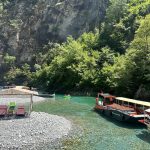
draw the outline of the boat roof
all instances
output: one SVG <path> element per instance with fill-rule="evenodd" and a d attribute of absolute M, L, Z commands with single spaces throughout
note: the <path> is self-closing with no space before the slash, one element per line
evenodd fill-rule
<path fill-rule="evenodd" d="M 98 93 L 99 96 L 102 96 L 106 98 L 111 98 L 109 97 L 114 98 L 116 97 L 112 95 L 111 95 L 108 93 Z"/>
<path fill-rule="evenodd" d="M 121 97 L 116 97 L 117 100 L 128 102 L 141 105 L 144 106 L 146 106 L 150 107 L 150 102 L 141 101 L 127 98 Z"/>

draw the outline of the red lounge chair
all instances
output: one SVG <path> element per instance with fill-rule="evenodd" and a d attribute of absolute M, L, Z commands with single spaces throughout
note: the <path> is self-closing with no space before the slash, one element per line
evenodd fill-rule
<path fill-rule="evenodd" d="M 3 116 L 7 115 L 7 106 L 5 105 L 0 105 L 0 116 Z"/>
<path fill-rule="evenodd" d="M 23 106 L 18 106 L 16 113 L 16 116 L 25 116 L 25 107 Z"/>

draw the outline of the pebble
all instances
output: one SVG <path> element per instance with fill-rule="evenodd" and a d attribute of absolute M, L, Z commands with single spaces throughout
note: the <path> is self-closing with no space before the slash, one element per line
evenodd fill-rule
<path fill-rule="evenodd" d="M 32 112 L 30 118 L 19 119 L 9 120 L 0 120 L 0 132 L 1 136 L 0 141 L 0 148 L 1 150 L 14 149 L 41 149 L 42 146 L 43 148 L 45 144 L 52 145 L 61 139 L 65 136 L 68 135 L 72 127 L 71 122 L 63 117 L 58 116 L 56 115 L 52 115 L 42 112 Z"/>

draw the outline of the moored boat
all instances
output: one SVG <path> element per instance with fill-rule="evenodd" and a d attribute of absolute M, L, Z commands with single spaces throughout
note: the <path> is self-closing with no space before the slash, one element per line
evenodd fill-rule
<path fill-rule="evenodd" d="M 55 98 L 55 94 L 38 94 L 37 96 L 48 98 Z"/>
<path fill-rule="evenodd" d="M 148 102 L 147 102 L 136 100 L 120 97 L 116 97 L 112 95 L 103 93 L 98 93 L 98 97 L 96 99 L 96 104 L 94 109 L 98 112 L 102 113 L 108 116 L 116 119 L 120 121 L 136 122 L 140 122 L 140 120 L 144 120 L 145 117 L 147 117 L 144 112 L 146 109 L 150 108 L 150 103 Z"/>

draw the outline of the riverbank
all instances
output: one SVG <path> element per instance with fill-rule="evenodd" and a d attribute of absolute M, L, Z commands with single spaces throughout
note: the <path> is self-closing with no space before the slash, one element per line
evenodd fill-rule
<path fill-rule="evenodd" d="M 62 140 L 62 138 L 67 136 L 71 130 L 72 126 L 70 121 L 62 117 L 56 115 L 52 115 L 42 112 L 32 112 L 30 118 L 21 119 L 7 120 L 1 120 L 0 123 L 0 136 L 1 134 L 0 143 L 0 148 L 1 150 L 12 149 L 34 149 L 39 150 L 44 149 L 55 149 L 59 144 L 60 140 Z"/>

